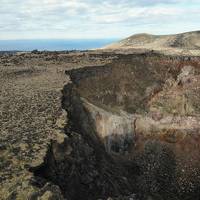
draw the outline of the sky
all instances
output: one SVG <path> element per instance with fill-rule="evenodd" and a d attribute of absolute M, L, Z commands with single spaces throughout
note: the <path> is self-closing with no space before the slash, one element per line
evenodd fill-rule
<path fill-rule="evenodd" d="M 109 38 L 124 38 L 133 34 L 140 33 L 163 34 L 170 34 L 198 30 L 200 30 L 200 0 L 0 0 L 0 40 L 15 39 L 86 39 Z"/>

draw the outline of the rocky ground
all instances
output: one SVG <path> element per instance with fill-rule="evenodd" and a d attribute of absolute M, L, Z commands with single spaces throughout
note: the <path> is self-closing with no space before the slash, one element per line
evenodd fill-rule
<path fill-rule="evenodd" d="M 148 200 L 199 199 L 199 153 L 199 73 L 199 57 L 173 55 L 169 56 L 145 50 L 122 50 L 104 50 L 81 52 L 48 52 L 4 53 L 0 54 L 0 128 L 0 200 L 19 200 L 80 200 Z M 178 155 L 181 159 L 181 162 L 190 168 L 177 167 Z M 125 136 L 131 134 L 128 142 Z"/>
<path fill-rule="evenodd" d="M 29 189 L 29 182 L 32 175 L 27 169 L 30 164 L 36 162 L 40 162 L 45 154 L 51 138 L 53 137 L 57 119 L 62 113 L 61 104 L 61 91 L 64 85 L 69 81 L 64 72 L 67 69 L 74 67 L 79 67 L 87 65 L 94 65 L 103 64 L 114 58 L 113 56 L 109 57 L 104 57 L 87 53 L 50 53 L 46 52 L 40 53 L 36 52 L 34 53 L 20 53 L 12 55 L 4 54 L 0 56 L 0 125 L 1 129 L 0 134 L 0 181 L 1 185 L 0 194 L 0 199 L 21 199 L 26 198 L 26 192 L 30 193 L 35 190 L 31 187 Z"/>

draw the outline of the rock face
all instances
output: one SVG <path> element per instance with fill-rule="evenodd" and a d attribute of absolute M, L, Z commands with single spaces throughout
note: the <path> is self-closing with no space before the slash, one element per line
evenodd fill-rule
<path fill-rule="evenodd" d="M 43 164 L 36 168 L 31 168 L 34 172 L 36 177 L 40 176 L 60 187 L 63 195 L 66 199 L 79 200 L 77 199 L 89 200 L 101 198 L 106 198 L 110 196 L 128 195 L 133 188 L 129 188 L 131 184 L 127 178 L 126 179 L 127 174 L 122 167 L 118 164 L 109 156 L 105 152 L 100 145 L 95 144 L 91 136 L 91 138 L 83 136 L 79 133 L 71 132 L 64 136 L 62 140 L 58 139 L 60 136 L 53 141 L 46 156 Z"/>
<path fill-rule="evenodd" d="M 134 115 L 131 115 L 125 112 L 122 112 L 118 114 L 113 113 L 109 112 L 91 104 L 84 99 L 83 98 L 83 102 L 85 107 L 88 111 L 90 113 L 91 117 L 95 124 L 95 128 L 98 135 L 104 144 L 105 148 L 108 153 L 114 152 L 118 153 L 122 153 L 122 154 L 128 151 L 129 147 L 133 142 L 135 138 L 135 129 L 134 125 L 135 125 Z"/>
<path fill-rule="evenodd" d="M 65 71 L 72 81 L 63 87 L 62 108 L 67 111 L 67 122 L 62 123 L 60 135 L 52 141 L 43 163 L 32 168 L 36 177 L 41 177 L 60 187 L 63 195 L 67 200 L 86 199 L 151 199 L 199 199 L 200 177 L 200 148 L 199 144 L 200 138 L 200 118 L 199 111 L 200 61 L 198 57 L 174 57 L 149 53 L 151 54 L 122 55 L 111 63 L 105 65 L 75 69 Z"/>

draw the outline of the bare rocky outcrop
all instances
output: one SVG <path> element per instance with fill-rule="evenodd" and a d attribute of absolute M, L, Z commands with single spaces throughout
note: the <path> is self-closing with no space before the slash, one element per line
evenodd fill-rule
<path fill-rule="evenodd" d="M 131 184 L 127 177 L 128 174 L 121 165 L 115 162 L 112 157 L 106 154 L 105 150 L 102 148 L 101 144 L 96 141 L 92 136 L 88 137 L 84 134 L 73 132 L 71 129 L 70 132 L 61 133 L 53 140 L 45 158 L 42 164 L 31 168 L 31 171 L 33 171 L 36 177 L 41 177 L 46 180 L 47 180 L 56 185 L 61 189 L 64 198 L 73 200 L 83 199 L 87 200 L 92 199 L 96 199 L 101 198 L 106 199 L 110 196 L 128 195 L 134 189 L 129 186 L 133 184 Z"/>

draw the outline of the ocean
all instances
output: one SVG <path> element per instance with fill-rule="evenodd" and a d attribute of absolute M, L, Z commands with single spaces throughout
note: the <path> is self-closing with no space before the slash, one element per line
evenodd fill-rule
<path fill-rule="evenodd" d="M 99 48 L 114 42 L 118 40 L 119 39 L 69 39 L 51 39 L 53 40 L 47 39 L 41 39 L 37 40 L 0 40 L 0 51 L 30 51 L 34 50 L 45 51 L 43 50 L 51 51 L 55 51 L 74 50 L 87 50 L 92 49 Z"/>

